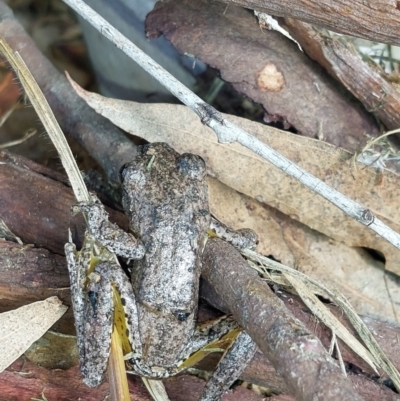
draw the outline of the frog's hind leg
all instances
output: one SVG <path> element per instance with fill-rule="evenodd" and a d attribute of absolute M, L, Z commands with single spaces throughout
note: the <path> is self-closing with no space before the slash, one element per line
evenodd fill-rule
<path fill-rule="evenodd" d="M 214 373 L 207 383 L 203 391 L 200 401 L 215 401 L 219 400 L 223 393 L 228 390 L 233 383 L 237 380 L 244 369 L 255 354 L 257 347 L 245 331 L 241 329 L 235 320 L 229 316 L 225 316 L 214 321 L 208 322 L 198 326 L 186 351 L 190 356 L 178 367 L 178 371 L 183 370 L 195 364 L 211 352 L 225 351 Z"/>
<path fill-rule="evenodd" d="M 245 331 L 241 331 L 238 335 L 236 339 L 224 353 L 216 369 L 211 377 L 207 382 L 199 401 L 218 401 L 222 396 L 239 377 L 254 355 L 257 349 L 256 345 L 250 337 Z"/>
<path fill-rule="evenodd" d="M 111 334 L 114 326 L 120 323 L 125 325 L 124 334 L 129 337 L 126 343 L 138 344 L 137 336 L 138 336 L 137 330 L 132 330 L 131 327 L 137 327 L 137 312 L 135 298 L 129 280 L 117 262 L 111 261 L 99 263 L 88 277 L 88 283 L 86 289 L 86 298 L 84 316 L 84 324 L 83 333 L 79 333 L 85 340 L 79 340 L 83 347 L 83 358 L 81 358 L 81 371 L 84 377 L 84 382 L 91 387 L 96 387 L 103 381 L 107 368 L 111 342 Z M 123 313 L 123 322 L 116 322 L 115 316 L 115 312 L 118 308 L 117 298 L 119 299 L 124 311 L 129 310 L 129 313 Z"/>

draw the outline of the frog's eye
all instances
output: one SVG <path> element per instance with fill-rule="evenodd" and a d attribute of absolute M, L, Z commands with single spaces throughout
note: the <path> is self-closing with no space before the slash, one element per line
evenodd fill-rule
<path fill-rule="evenodd" d="M 187 153 L 183 154 L 177 158 L 177 166 L 181 173 L 194 179 L 201 180 L 205 177 L 206 173 L 206 166 L 204 160 L 200 156 Z"/>
<path fill-rule="evenodd" d="M 182 322 L 186 321 L 189 316 L 190 316 L 191 312 L 187 312 L 183 310 L 177 310 L 173 312 L 173 314 L 178 320 L 178 321 Z"/>

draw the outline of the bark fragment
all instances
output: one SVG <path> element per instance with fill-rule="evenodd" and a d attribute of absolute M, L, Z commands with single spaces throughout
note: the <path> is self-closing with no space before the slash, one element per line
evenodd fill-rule
<path fill-rule="evenodd" d="M 398 33 L 398 28 L 400 24 L 400 7 L 398 1 L 388 0 L 267 0 L 218 0 L 231 5 L 237 5 L 276 16 L 294 18 L 329 29 L 336 32 L 364 38 L 373 41 L 400 45 L 400 41 Z"/>
<path fill-rule="evenodd" d="M 386 126 L 389 130 L 396 129 L 400 126 L 400 94 L 392 84 L 385 77 L 386 74 L 377 66 L 373 64 L 369 64 L 362 60 L 361 56 L 352 51 L 342 42 L 337 39 L 324 36 L 315 28 L 308 24 L 292 19 L 285 19 L 285 24 L 289 31 L 299 42 L 307 54 L 321 65 L 334 77 L 339 81 L 356 97 L 363 103 L 367 110 L 377 116 Z"/>

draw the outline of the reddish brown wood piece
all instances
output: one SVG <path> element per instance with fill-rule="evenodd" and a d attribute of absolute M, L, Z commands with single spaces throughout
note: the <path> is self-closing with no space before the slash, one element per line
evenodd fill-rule
<path fill-rule="evenodd" d="M 308 23 L 317 25 L 339 33 L 365 38 L 373 41 L 400 45 L 400 39 L 398 33 L 398 28 L 400 25 L 400 11 L 398 7 L 398 1 L 392 0 L 218 0 L 231 5 L 239 5 L 243 7 L 260 11 L 274 16 L 295 18 Z"/>

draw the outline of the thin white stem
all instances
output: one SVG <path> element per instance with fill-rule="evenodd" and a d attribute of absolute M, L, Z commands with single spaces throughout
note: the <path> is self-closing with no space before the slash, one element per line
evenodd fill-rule
<path fill-rule="evenodd" d="M 17 74 L 20 81 L 27 95 L 44 126 L 53 143 L 56 148 L 64 168 L 67 174 L 74 192 L 75 196 L 78 201 L 89 201 L 89 194 L 78 167 L 69 146 L 63 133 L 47 101 L 24 61 L 18 52 L 14 52 L 4 39 L 0 37 L 0 51 L 5 57 Z"/>
<path fill-rule="evenodd" d="M 374 216 L 370 210 L 350 199 L 301 168 L 259 140 L 237 126 L 224 117 L 211 106 L 203 101 L 130 41 L 103 18 L 81 0 L 62 0 L 67 4 L 101 33 L 169 90 L 173 94 L 196 113 L 201 118 L 202 122 L 212 128 L 217 135 L 219 142 L 224 143 L 238 142 L 302 183 L 316 193 L 320 195 L 335 205 L 344 212 L 361 223 L 369 227 L 396 247 L 400 249 L 400 235 Z"/>

